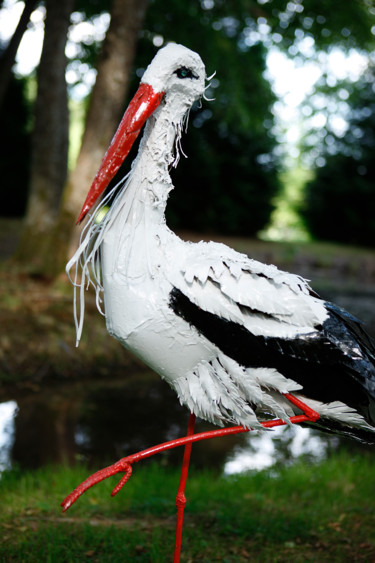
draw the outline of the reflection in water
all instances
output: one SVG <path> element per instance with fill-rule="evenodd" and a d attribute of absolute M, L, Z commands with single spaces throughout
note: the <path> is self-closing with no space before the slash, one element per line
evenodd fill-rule
<path fill-rule="evenodd" d="M 8 401 L 0 404 L 0 472 L 11 467 L 10 458 L 11 450 L 14 443 L 15 433 L 15 418 L 17 411 L 17 403 L 14 401 Z"/>
<path fill-rule="evenodd" d="M 0 413 L 0 430 L 3 440 L 0 446 L 3 463 L 3 468 L 12 463 L 22 468 L 36 468 L 46 464 L 84 462 L 95 468 L 111 463 L 124 456 L 186 434 L 188 411 L 179 404 L 175 394 L 158 376 L 148 372 L 142 372 L 136 376 L 132 375 L 120 380 L 96 380 L 71 384 L 42 386 L 33 391 L 24 391 L 11 402 L 3 404 L 3 409 Z M 228 453 L 237 444 L 241 444 L 241 437 L 234 436 L 224 440 L 210 440 L 210 443 L 198 444 L 194 447 L 194 465 L 222 468 Z M 180 464 L 183 449 L 179 448 L 158 456 L 161 463 Z M 213 426 L 198 420 L 197 431 L 203 431 Z M 13 405 L 12 411 L 6 405 Z"/>
<path fill-rule="evenodd" d="M 188 417 L 186 409 L 180 406 L 173 391 L 156 376 L 147 372 L 121 381 L 94 381 L 84 384 L 75 384 L 39 389 L 37 393 L 31 393 L 0 405 L 0 470 L 7 468 L 12 462 L 23 468 L 35 468 L 48 463 L 72 462 L 77 461 L 86 463 L 95 469 L 111 463 L 124 456 L 185 434 Z M 231 474 L 247 470 L 259 470 L 277 463 L 290 463 L 301 455 L 308 455 L 311 459 L 320 460 L 333 448 L 337 446 L 339 439 L 307 428 L 292 427 L 275 429 L 264 433 L 252 433 L 209 440 L 194 444 L 192 462 L 197 467 L 208 467 Z M 180 465 L 183 453 L 181 447 L 157 456 L 160 464 Z M 213 426 L 198 420 L 196 432 L 207 430 Z"/>
<path fill-rule="evenodd" d="M 304 456 L 317 461 L 324 459 L 328 454 L 331 449 L 337 447 L 340 441 L 337 436 L 331 436 L 323 435 L 312 429 L 296 425 L 291 427 L 278 427 L 269 432 L 254 435 L 246 435 L 245 444 L 239 447 L 235 447 L 232 453 L 228 454 L 228 460 L 224 466 L 224 473 L 228 474 L 232 474 L 250 470 L 261 470 L 265 468 L 270 467 L 276 463 L 287 463 L 300 457 Z"/>
<path fill-rule="evenodd" d="M 157 375 L 151 374 L 137 377 L 127 381 L 93 387 L 87 395 L 81 407 L 75 430 L 76 453 L 90 465 L 100 465 L 111 463 L 119 458 L 160 443 L 182 436 L 186 433 L 188 418 L 188 411 L 180 405 L 174 392 Z M 228 450 L 237 444 L 242 443 L 241 437 L 232 437 L 224 444 L 219 440 L 194 445 L 194 465 L 216 467 L 220 470 L 225 462 Z M 161 462 L 174 465 L 181 463 L 182 449 L 178 448 L 161 454 Z M 196 431 L 200 432 L 214 427 L 202 421 L 197 421 Z"/>

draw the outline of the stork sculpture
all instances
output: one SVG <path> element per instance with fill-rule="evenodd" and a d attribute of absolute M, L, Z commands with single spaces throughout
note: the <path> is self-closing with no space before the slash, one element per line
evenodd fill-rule
<path fill-rule="evenodd" d="M 178 507 L 175 561 L 180 557 L 184 493 L 192 442 L 198 440 L 284 424 L 309 421 L 324 429 L 375 443 L 375 346 L 358 320 L 343 310 L 319 298 L 304 279 L 250 259 L 222 244 L 200 242 L 195 244 L 183 241 L 167 227 L 164 214 L 168 195 L 172 187 L 169 169 L 178 163 L 180 139 L 186 117 L 193 103 L 204 95 L 207 79 L 204 65 L 198 54 L 180 45 L 168 44 L 158 52 L 144 74 L 139 87 L 124 116 L 98 171 L 78 219 L 82 221 L 115 175 L 146 121 L 145 132 L 130 172 L 99 204 L 86 225 L 78 250 L 67 266 L 68 273 L 75 267 L 74 283 L 80 306 L 76 312 L 77 342 L 81 337 L 84 313 L 84 290 L 90 284 L 96 288 L 98 308 L 103 294 L 107 331 L 158 373 L 176 392 L 180 401 L 191 411 L 187 436 L 129 456 L 91 476 L 66 498 L 62 505 L 65 510 L 88 488 L 110 475 L 125 473 L 113 493 L 117 492 L 130 476 L 133 463 L 168 448 L 186 445 L 177 503 Z M 218 425 L 233 424 L 237 425 L 194 435 L 195 415 Z M 100 210 L 112 202 L 104 218 L 98 221 Z"/>

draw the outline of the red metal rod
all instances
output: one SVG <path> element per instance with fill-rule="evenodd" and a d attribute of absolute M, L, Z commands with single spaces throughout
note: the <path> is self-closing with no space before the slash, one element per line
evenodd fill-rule
<path fill-rule="evenodd" d="M 289 393 L 285 393 L 284 395 L 289 401 L 300 409 L 307 416 L 309 420 L 313 422 L 317 421 L 320 417 L 320 415 L 315 411 L 309 407 L 299 399 L 293 395 Z"/>
<path fill-rule="evenodd" d="M 175 542 L 174 563 L 180 563 L 183 523 L 184 510 L 186 503 L 185 489 L 188 473 L 192 446 L 192 442 L 188 442 L 185 446 L 181 472 L 180 481 L 176 498 L 177 513 Z M 196 417 L 192 412 L 189 417 L 187 436 L 193 436 Z"/>
<path fill-rule="evenodd" d="M 222 428 L 196 434 L 188 435 L 144 450 L 121 459 L 114 464 L 103 469 L 90 476 L 65 498 L 61 505 L 65 511 L 87 490 L 94 485 L 100 482 L 108 477 L 120 472 L 126 472 L 112 492 L 112 496 L 116 495 L 130 477 L 132 472 L 132 464 L 146 458 L 161 452 L 180 446 L 207 439 L 247 432 L 252 429 L 245 428 L 242 426 L 233 426 L 235 427 Z M 292 424 L 304 422 L 314 422 L 319 418 L 318 414 L 294 396 L 286 393 L 285 397 L 294 404 L 306 414 L 291 416 L 288 422 Z M 262 427 L 269 428 L 287 424 L 285 420 L 278 419 L 262 422 Z"/>

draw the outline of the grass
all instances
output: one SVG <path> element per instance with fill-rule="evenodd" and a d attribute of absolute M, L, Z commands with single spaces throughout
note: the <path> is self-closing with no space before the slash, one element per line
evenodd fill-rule
<path fill-rule="evenodd" d="M 205 562 L 334 562 L 357 561 L 370 562 L 375 560 L 375 460 L 373 455 L 354 456 L 342 452 L 315 466 L 302 461 L 291 467 L 227 477 L 219 476 L 214 473 L 191 470 L 187 490 L 188 502 L 185 514 L 182 562 Z M 116 498 L 110 498 L 110 492 L 116 481 L 115 477 L 88 491 L 64 516 L 59 510 L 59 501 L 89 473 L 86 468 L 46 468 L 31 472 L 10 471 L 4 474 L 0 482 L 2 508 L 0 516 L 0 562 L 54 562 L 163 562 L 172 560 L 174 537 L 175 515 L 174 498 L 179 478 L 178 471 L 155 464 L 134 466 L 134 475 Z"/>

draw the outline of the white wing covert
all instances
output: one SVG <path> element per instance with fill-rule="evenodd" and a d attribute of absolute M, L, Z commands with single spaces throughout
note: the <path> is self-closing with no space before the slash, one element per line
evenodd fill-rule
<path fill-rule="evenodd" d="M 328 316 L 323 301 L 313 296 L 307 282 L 301 277 L 278 270 L 275 266 L 262 264 L 221 244 L 201 242 L 190 246 L 181 258 L 174 261 L 173 285 L 178 289 L 197 306 L 224 319 L 243 325 L 254 334 L 285 337 L 286 338 L 315 331 Z"/>

